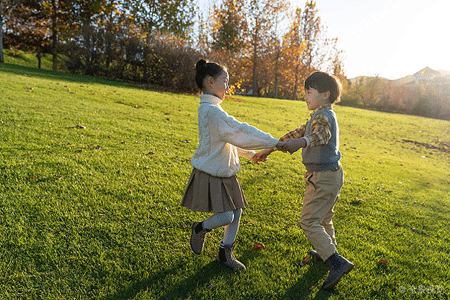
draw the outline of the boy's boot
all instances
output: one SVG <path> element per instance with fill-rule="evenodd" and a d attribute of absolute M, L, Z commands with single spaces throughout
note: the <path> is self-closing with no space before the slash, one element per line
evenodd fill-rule
<path fill-rule="evenodd" d="M 225 245 L 220 247 L 219 249 L 219 253 L 217 259 L 219 262 L 233 270 L 246 270 L 246 269 L 245 265 L 236 259 L 233 254 L 233 251 L 235 244 L 234 242 L 232 245 Z"/>
<path fill-rule="evenodd" d="M 318 261 L 323 262 L 323 260 L 315 250 L 309 250 L 307 254 L 311 256 L 312 258 L 317 260 Z"/>
<path fill-rule="evenodd" d="M 201 254 L 206 236 L 211 230 L 205 229 L 203 228 L 202 223 L 204 222 L 194 222 L 192 228 L 192 232 L 190 240 L 190 245 L 193 252 L 197 254 Z"/>
<path fill-rule="evenodd" d="M 353 269 L 354 265 L 349 261 L 343 257 L 337 252 L 336 252 L 329 258 L 325 262 L 329 267 L 330 271 L 328 277 L 325 281 L 323 285 L 323 290 L 328 290 L 334 287 L 340 280 L 344 274 L 347 274 Z"/>

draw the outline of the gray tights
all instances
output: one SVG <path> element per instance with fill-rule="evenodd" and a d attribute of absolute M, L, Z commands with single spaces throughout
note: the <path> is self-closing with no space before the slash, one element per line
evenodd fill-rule
<path fill-rule="evenodd" d="M 233 211 L 228 211 L 221 213 L 217 213 L 213 215 L 207 219 L 203 221 L 203 228 L 211 230 L 220 227 L 224 226 L 224 234 L 223 238 L 220 242 L 221 246 L 234 244 L 239 227 L 240 220 L 242 209 L 238 209 Z"/>

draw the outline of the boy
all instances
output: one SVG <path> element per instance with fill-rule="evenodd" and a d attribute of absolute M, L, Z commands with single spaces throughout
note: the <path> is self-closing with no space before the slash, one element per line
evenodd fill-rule
<path fill-rule="evenodd" d="M 334 287 L 339 281 L 343 275 L 349 273 L 354 265 L 336 251 L 336 245 L 335 232 L 332 221 L 334 214 L 334 207 L 339 197 L 340 191 L 343 185 L 343 170 L 340 162 L 341 154 L 339 150 L 339 130 L 337 120 L 331 105 L 340 101 L 340 83 L 338 79 L 324 72 L 315 72 L 305 80 L 305 99 L 308 109 L 313 111 L 311 118 L 307 123 L 281 137 L 280 141 L 288 140 L 286 144 L 277 149 L 291 154 L 302 148 L 302 159 L 306 169 L 305 180 L 307 187 L 305 194 L 300 220 L 303 231 L 316 251 L 312 250 L 307 253 L 325 263 L 331 268 L 329 274 L 323 285 L 323 289 L 328 290 Z M 270 153 L 278 148 L 260 151 L 257 155 L 258 161 L 265 161 Z"/>

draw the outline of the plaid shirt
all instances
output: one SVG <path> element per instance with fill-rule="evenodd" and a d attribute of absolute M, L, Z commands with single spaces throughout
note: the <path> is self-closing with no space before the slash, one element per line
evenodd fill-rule
<path fill-rule="evenodd" d="M 311 125 L 312 133 L 306 136 L 305 137 L 306 125 L 308 124 L 303 124 L 298 128 L 291 131 L 283 136 L 278 140 L 282 141 L 293 139 L 298 139 L 303 137 L 307 141 L 307 145 L 311 147 L 319 146 L 327 144 L 331 137 L 330 125 L 327 116 L 323 114 L 317 114 L 312 121 Z M 319 110 L 329 108 L 332 106 L 327 104 L 326 106 L 322 106 L 316 109 L 311 115 L 312 116 Z"/>

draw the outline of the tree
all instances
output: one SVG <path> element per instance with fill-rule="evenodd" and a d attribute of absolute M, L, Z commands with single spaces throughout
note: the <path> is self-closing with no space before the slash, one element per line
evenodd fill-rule
<path fill-rule="evenodd" d="M 312 71 L 320 69 L 327 58 L 325 54 L 327 47 L 326 43 L 321 35 L 322 31 L 321 23 L 316 6 L 315 1 L 308 1 L 305 5 L 304 11 L 298 8 L 295 11 L 291 25 L 289 30 L 283 38 L 285 48 L 284 53 L 286 64 L 285 74 L 289 75 L 288 81 L 291 88 L 291 98 L 295 100 L 298 99 L 299 90 L 301 89 L 302 83 Z"/>
<path fill-rule="evenodd" d="M 268 81 L 267 78 L 258 77 L 265 68 L 263 66 L 267 61 L 265 58 L 269 51 L 269 41 L 273 31 L 277 28 L 279 14 L 288 8 L 286 3 L 278 0 L 250 0 L 247 17 L 248 29 L 248 33 L 249 55 L 249 64 L 252 68 L 252 87 L 253 95 L 261 95 L 261 92 L 266 85 L 261 81 L 265 80 Z"/>
<path fill-rule="evenodd" d="M 314 1 L 308 1 L 305 5 L 304 9 L 296 8 L 291 20 L 287 33 L 283 35 L 282 64 L 280 75 L 284 84 L 283 88 L 285 89 L 283 93 L 287 94 L 289 98 L 296 100 L 301 92 L 304 80 L 314 71 L 319 70 L 328 72 L 337 76 L 345 86 L 346 79 L 344 74 L 341 56 L 343 52 L 337 49 L 337 38 L 329 39 L 325 37 L 325 31 L 321 24 L 321 21 Z"/>
<path fill-rule="evenodd" d="M 41 61 L 41 57 L 43 53 L 49 52 L 49 42 L 47 30 L 48 24 L 42 11 L 42 7 L 40 1 L 27 0 L 19 1 L 6 0 L 5 11 L 7 12 L 5 20 L 7 30 L 4 37 L 6 45 L 28 51 L 32 51 L 37 53 L 38 61 L 38 66 L 40 69 Z"/>
<path fill-rule="evenodd" d="M 97 22 L 100 18 L 100 16 L 106 9 L 104 0 L 87 1 L 85 0 L 77 0 L 71 2 L 71 9 L 70 22 L 74 35 L 72 38 L 78 41 L 78 48 L 84 63 L 84 74 L 94 75 L 100 58 L 104 49 L 103 38 L 99 33 L 100 24 Z"/>
<path fill-rule="evenodd" d="M 321 52 L 320 53 L 323 42 L 320 35 L 321 31 L 321 23 L 316 6 L 315 1 L 310 1 L 305 4 L 305 8 L 299 19 L 297 18 L 299 29 L 298 33 L 300 34 L 299 40 L 303 43 L 304 48 L 301 54 L 298 58 L 299 64 L 297 64 L 298 69 L 295 73 L 295 82 L 293 94 L 295 100 L 297 96 L 299 82 L 303 82 L 312 71 L 316 69 L 320 69 L 322 62 L 323 64 L 324 58 Z"/>
<path fill-rule="evenodd" d="M 244 33 L 247 27 L 244 10 L 244 6 L 245 4 L 243 0 L 224 0 L 219 9 L 214 5 L 212 17 L 212 40 L 211 44 L 213 49 L 224 51 L 229 55 L 234 55 L 240 52 L 244 46 Z"/>
<path fill-rule="evenodd" d="M 284 46 L 283 54 L 285 61 L 284 75 L 287 80 L 288 84 L 292 86 L 292 94 L 291 99 L 297 100 L 298 89 L 300 77 L 300 72 L 302 64 L 303 53 L 306 47 L 301 33 L 302 27 L 301 28 L 302 20 L 302 11 L 300 8 L 296 8 L 294 18 L 289 30 L 283 38 L 283 42 Z"/>
<path fill-rule="evenodd" d="M 371 107 L 373 107 L 377 105 L 381 98 L 381 93 L 382 84 L 383 84 L 378 75 L 377 77 L 368 78 L 366 79 L 365 86 L 362 99 L 364 106 Z"/>
<path fill-rule="evenodd" d="M 141 26 L 144 31 L 151 34 L 155 31 L 169 32 L 179 36 L 188 37 L 189 29 L 193 26 L 194 12 L 194 0 L 174 0 L 170 1 L 162 0 L 138 0 L 138 1 L 124 2 L 124 8 L 128 9 L 133 17 L 134 24 Z"/>

